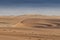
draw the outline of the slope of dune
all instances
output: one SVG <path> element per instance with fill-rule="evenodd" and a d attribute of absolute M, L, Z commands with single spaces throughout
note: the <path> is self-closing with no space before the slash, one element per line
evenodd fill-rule
<path fill-rule="evenodd" d="M 0 19 L 0 26 L 2 27 L 4 25 L 8 27 L 10 24 L 10 27 L 20 27 L 23 26 L 21 27 L 25 26 L 23 27 L 27 26 L 25 27 L 30 26 L 35 26 L 33 25 L 38 26 L 47 26 L 45 27 L 51 26 L 55 27 L 59 26 L 60 21 L 60 17 L 58 16 L 48 16 L 36 15 L 23 15 L 19 16 L 13 16 L 15 17 L 5 16 L 7 17 L 1 16 Z"/>
<path fill-rule="evenodd" d="M 0 16 L 0 40 L 60 40 L 60 16 L 50 16 L 36 15 L 22 15 L 20 16 Z"/>

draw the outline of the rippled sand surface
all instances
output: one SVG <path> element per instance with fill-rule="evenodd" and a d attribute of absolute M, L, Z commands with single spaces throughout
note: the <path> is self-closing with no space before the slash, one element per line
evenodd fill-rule
<path fill-rule="evenodd" d="M 48 16 L 34 15 L 24 15 L 20 16 L 11 16 L 13 17 L 9 16 L 1 16 L 0 19 L 0 40 L 60 40 L 60 17 L 58 16 Z"/>

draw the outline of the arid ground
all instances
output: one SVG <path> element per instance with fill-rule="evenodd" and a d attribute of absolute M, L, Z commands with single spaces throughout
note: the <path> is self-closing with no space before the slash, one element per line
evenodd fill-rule
<path fill-rule="evenodd" d="M 20 16 L 0 16 L 0 40 L 60 40 L 60 16 L 49 16 L 35 15 L 22 15 Z"/>

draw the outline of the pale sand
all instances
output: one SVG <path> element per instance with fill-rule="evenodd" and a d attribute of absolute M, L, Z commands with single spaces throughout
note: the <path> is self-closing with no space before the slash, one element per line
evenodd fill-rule
<path fill-rule="evenodd" d="M 60 17 L 58 16 L 46 16 L 32 15 L 25 15 L 21 16 L 12 16 L 14 17 L 6 16 L 1 16 L 0 19 L 0 40 L 60 40 Z"/>

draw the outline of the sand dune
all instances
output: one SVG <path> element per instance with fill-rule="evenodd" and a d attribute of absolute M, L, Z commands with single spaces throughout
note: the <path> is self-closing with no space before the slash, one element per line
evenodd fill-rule
<path fill-rule="evenodd" d="M 0 40 L 60 40 L 60 17 L 58 16 L 49 16 L 35 15 L 23 15 L 19 16 L 12 16 L 14 17 L 8 16 L 1 16 L 0 19 Z"/>

